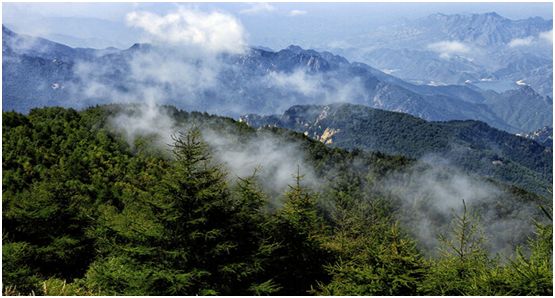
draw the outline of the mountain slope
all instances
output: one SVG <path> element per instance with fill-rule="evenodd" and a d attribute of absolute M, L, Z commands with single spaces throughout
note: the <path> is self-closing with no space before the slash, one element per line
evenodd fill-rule
<path fill-rule="evenodd" d="M 357 105 L 342 104 L 320 106 L 293 106 L 281 115 L 268 116 L 244 115 L 241 120 L 254 127 L 271 126 L 283 127 L 304 133 L 308 136 L 329 145 L 342 148 L 353 149 L 357 148 L 394 154 L 400 154 L 414 158 L 431 158 L 430 155 L 448 160 L 468 171 L 508 182 L 539 193 L 545 193 L 551 183 L 552 163 L 552 150 L 532 141 L 492 128 L 483 122 L 471 121 L 430 122 L 406 114 L 390 112 Z"/>
<path fill-rule="evenodd" d="M 532 132 L 524 134 L 520 134 L 518 135 L 535 141 L 547 147 L 553 147 L 553 131 L 552 127 L 547 126 Z"/>
<path fill-rule="evenodd" d="M 344 55 L 350 59 L 365 62 L 406 80 L 420 84 L 461 84 L 470 83 L 501 92 L 518 87 L 516 81 L 523 80 L 542 95 L 552 97 L 552 37 L 552 20 L 545 20 L 539 17 L 517 20 L 508 19 L 493 12 L 480 14 L 435 14 L 415 20 L 409 20 L 371 30 L 362 36 L 346 37 L 343 43 L 350 46 L 346 48 L 332 48 L 333 51 Z"/>
<path fill-rule="evenodd" d="M 553 119 L 552 107 L 553 103 L 551 97 L 544 97 L 535 92 L 531 87 L 526 85 L 518 87 L 518 89 L 506 91 L 498 95 L 489 96 L 485 103 L 489 107 L 506 122 L 515 127 L 528 128 L 541 127 L 547 123 L 551 123 Z"/>
<path fill-rule="evenodd" d="M 5 70 L 3 77 L 3 109 L 25 111 L 34 106 L 55 105 L 79 107 L 98 103 L 142 101 L 146 93 L 156 97 L 158 102 L 163 102 L 185 108 L 206 111 L 235 117 L 247 113 L 270 114 L 284 111 L 293 104 L 323 104 L 341 102 L 363 104 L 372 107 L 408 113 L 428 120 L 477 119 L 501 129 L 513 132 L 529 131 L 549 124 L 538 120 L 539 127 L 532 127 L 525 123 L 520 127 L 509 124 L 489 107 L 480 89 L 461 86 L 418 86 L 401 80 L 361 63 L 351 63 L 344 58 L 330 53 L 304 49 L 294 46 L 275 52 L 252 48 L 242 55 L 222 55 L 203 60 L 185 55 L 180 50 L 166 49 L 145 44 L 137 44 L 126 50 L 107 50 L 73 49 L 41 39 L 34 39 L 33 46 L 21 51 L 12 46 L 12 40 L 25 39 L 4 28 L 3 53 L 3 66 Z M 36 49 L 63 49 L 44 53 Z"/>

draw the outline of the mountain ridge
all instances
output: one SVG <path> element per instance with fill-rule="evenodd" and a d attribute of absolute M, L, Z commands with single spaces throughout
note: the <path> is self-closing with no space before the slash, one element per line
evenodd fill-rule
<path fill-rule="evenodd" d="M 168 96 L 169 104 L 236 117 L 246 113 L 258 113 L 263 114 L 279 112 L 294 104 L 310 104 L 321 103 L 322 99 L 328 103 L 344 101 L 388 110 L 405 112 L 429 120 L 473 119 L 485 121 L 491 125 L 512 132 L 529 131 L 548 125 L 548 114 L 537 123 L 514 122 L 523 126 L 515 126 L 495 113 L 486 103 L 484 92 L 478 89 L 464 86 L 419 86 L 401 80 L 362 63 L 350 62 L 343 57 L 327 52 L 308 51 L 293 45 L 287 48 L 274 52 L 252 47 L 243 55 L 224 55 L 218 58 L 222 69 L 215 77 L 215 85 L 192 91 L 179 86 L 179 82 L 173 80 Z M 32 47 L 19 53 L 12 46 L 10 40 L 19 37 L 7 34 L 3 41 L 4 67 L 3 83 L 7 86 L 3 91 L 3 109 L 24 111 L 35 105 L 66 105 L 108 103 L 111 98 L 85 92 L 87 88 L 100 86 L 106 90 L 114 90 L 120 93 L 133 91 L 138 85 L 163 89 L 166 83 L 155 77 L 144 82 L 134 81 L 138 75 L 130 73 L 134 58 L 151 55 L 158 59 L 174 55 L 151 45 L 137 44 L 125 50 L 100 51 L 89 49 L 70 49 L 61 60 L 53 53 L 42 53 Z M 98 70 L 85 77 L 81 77 L 78 71 L 83 62 L 90 68 Z M 192 67 L 177 56 L 175 64 Z M 533 111 L 546 113 L 545 103 Z M 159 70 L 154 64 L 150 71 L 156 74 Z M 56 47 L 57 43 L 50 42 L 46 48 Z M 488 96 L 496 98 L 501 95 L 490 92 Z M 80 98 L 82 102 L 72 102 L 70 98 Z M 190 102 L 182 102 L 180 98 L 187 98 Z"/>
<path fill-rule="evenodd" d="M 515 82 L 523 79 L 543 95 L 552 97 L 552 43 L 549 37 L 552 33 L 552 20 L 535 17 L 526 19 L 512 20 L 494 13 L 482 14 L 434 14 L 414 20 L 407 20 L 391 25 L 379 27 L 379 30 L 372 30 L 363 36 L 346 37 L 344 42 L 348 47 L 330 48 L 349 58 L 368 63 L 380 69 L 391 71 L 402 79 L 421 84 L 462 84 L 466 82 L 477 83 L 486 88 L 506 90 L 515 87 Z M 519 64 L 519 69 L 513 69 L 515 64 Z"/>
<path fill-rule="evenodd" d="M 533 141 L 491 127 L 484 122 L 471 120 L 454 120 L 443 122 L 431 122 L 410 115 L 350 104 L 333 104 L 321 106 L 295 105 L 281 115 L 260 116 L 256 115 L 244 115 L 240 120 L 253 127 L 273 126 L 295 130 L 328 145 L 352 150 L 356 148 L 372 151 L 379 151 L 388 154 L 399 154 L 418 159 L 433 155 L 447 159 L 466 170 L 493 177 L 501 181 L 509 182 L 539 192 L 544 192 L 551 180 L 552 165 L 551 161 L 552 149 Z"/>

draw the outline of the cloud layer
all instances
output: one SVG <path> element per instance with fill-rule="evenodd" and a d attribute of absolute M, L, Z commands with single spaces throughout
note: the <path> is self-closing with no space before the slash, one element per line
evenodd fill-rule
<path fill-rule="evenodd" d="M 525 38 L 516 38 L 511 40 L 508 45 L 511 47 L 527 46 L 531 45 L 534 40 L 535 39 L 531 36 L 529 36 Z"/>
<path fill-rule="evenodd" d="M 539 38 L 548 42 L 552 44 L 553 42 L 553 30 L 548 31 L 542 32 L 539 34 Z"/>
<path fill-rule="evenodd" d="M 275 7 L 268 3 L 262 2 L 258 2 L 260 3 L 252 3 L 249 8 L 244 9 L 239 12 L 242 14 L 257 14 L 267 12 L 271 12 L 275 10 Z"/>
<path fill-rule="evenodd" d="M 296 16 L 303 15 L 307 14 L 307 12 L 303 10 L 291 10 L 289 13 L 290 16 Z"/>
<path fill-rule="evenodd" d="M 540 43 L 545 43 L 552 44 L 553 42 L 553 30 L 549 30 L 551 31 L 540 32 L 537 36 L 529 36 L 522 38 L 517 38 L 513 39 L 509 42 L 508 46 L 512 48 L 517 47 L 526 47 L 538 45 Z"/>
<path fill-rule="evenodd" d="M 438 235 L 445 235 L 451 232 L 450 222 L 455 214 L 462 214 L 463 199 L 471 212 L 478 215 L 478 223 L 487 239 L 487 248 L 491 254 L 502 253 L 506 255 L 514 253 L 514 246 L 523 243 L 533 230 L 533 219 L 537 214 L 538 209 L 528 202 L 522 202 L 492 183 L 469 175 L 451 164 L 447 159 L 430 155 L 420 160 L 412 167 L 405 171 L 391 175 L 382 182 L 381 187 L 401 201 L 400 219 L 416 238 L 420 246 L 429 252 L 436 252 L 439 246 Z"/>
<path fill-rule="evenodd" d="M 429 49 L 439 54 L 441 58 L 447 59 L 454 55 L 458 55 L 465 54 L 469 53 L 471 49 L 468 45 L 458 41 L 442 41 L 434 43 L 428 45 L 428 49 Z"/>
<path fill-rule="evenodd" d="M 205 13 L 200 11 L 181 8 L 176 11 L 162 16 L 149 12 L 132 12 L 127 15 L 126 19 L 128 25 L 142 29 L 146 32 L 156 41 L 160 41 L 165 43 L 190 46 L 194 46 L 206 51 L 215 52 L 244 53 L 247 45 L 244 28 L 237 19 L 230 15 L 218 12 Z"/>

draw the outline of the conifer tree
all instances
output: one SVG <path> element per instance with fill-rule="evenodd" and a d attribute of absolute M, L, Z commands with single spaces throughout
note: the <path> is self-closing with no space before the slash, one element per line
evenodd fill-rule
<path fill-rule="evenodd" d="M 468 210 L 465 202 L 463 201 L 462 215 L 456 214 L 451 224 L 452 228 L 452 235 L 440 235 L 439 238 L 441 245 L 440 249 L 441 255 L 437 261 L 434 261 L 420 289 L 421 293 L 436 295 L 478 295 L 485 290 L 485 283 L 489 277 L 487 276 L 494 268 L 495 264 L 495 260 L 490 259 L 484 246 L 485 238 L 481 230 L 477 216 L 473 214 Z"/>
<path fill-rule="evenodd" d="M 305 189 L 301 184 L 303 177 L 298 169 L 294 183 L 286 194 L 282 209 L 276 215 L 276 221 L 274 233 L 274 238 L 282 244 L 277 250 L 272 270 L 276 273 L 276 281 L 285 288 L 278 294 L 291 295 L 307 295 L 308 291 L 315 287 L 317 281 L 324 280 L 328 278 L 323 267 L 331 258 L 330 252 L 321 245 L 326 234 L 326 229 L 324 223 L 318 214 L 316 197 Z"/>
<path fill-rule="evenodd" d="M 151 192 L 133 189 L 129 190 L 135 198 L 127 198 L 123 211 L 119 212 L 112 208 L 105 213 L 105 229 L 108 236 L 106 250 L 116 245 L 119 249 L 94 265 L 88 273 L 89 285 L 92 289 L 111 294 L 187 295 L 269 293 L 276 289 L 271 279 L 257 278 L 264 268 L 263 262 L 272 251 L 272 244 L 264 242 L 264 234 L 258 230 L 263 225 L 263 218 L 258 215 L 265 199 L 249 182 L 242 181 L 240 195 L 234 197 L 227 184 L 225 171 L 212 163 L 207 145 L 202 141 L 200 131 L 194 129 L 175 139 L 174 153 L 175 159 L 172 166 L 163 176 L 160 183 L 155 186 Z"/>
<path fill-rule="evenodd" d="M 517 248 L 516 258 L 510 261 L 501 279 L 507 286 L 505 293 L 508 295 L 553 296 L 553 236 L 552 213 L 548 211 L 542 206 L 541 207 L 550 223 L 536 223 L 536 230 L 535 235 L 528 240 L 527 254 L 522 247 Z"/>
<path fill-rule="evenodd" d="M 369 184 L 364 195 L 354 200 L 340 192 L 336 192 L 334 213 L 341 216 L 332 216 L 337 222 L 332 236 L 328 240 L 325 245 L 331 249 L 340 259 L 334 263 L 325 266 L 332 279 L 329 283 L 320 283 L 317 290 L 313 293 L 327 295 L 410 295 L 414 293 L 425 269 L 424 262 L 416 248 L 415 243 L 402 233 L 398 223 L 392 220 L 388 212 L 388 202 L 373 192 Z"/>

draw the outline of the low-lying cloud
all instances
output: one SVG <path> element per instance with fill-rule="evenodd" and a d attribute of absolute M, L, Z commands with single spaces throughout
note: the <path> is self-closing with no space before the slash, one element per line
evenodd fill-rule
<path fill-rule="evenodd" d="M 205 119 L 200 122 L 189 122 L 181 125 L 172 117 L 167 109 L 161 106 L 148 104 L 125 106 L 123 111 L 108 119 L 109 126 L 123 136 L 133 149 L 136 144 L 136 140 L 140 137 L 149 139 L 151 145 L 164 152 L 170 152 L 174 137 L 180 133 L 187 133 L 192 127 L 200 129 L 203 140 L 209 145 L 215 162 L 223 165 L 228 174 L 228 178 L 233 182 L 238 178 L 250 177 L 256 171 L 256 177 L 264 189 L 274 198 L 279 198 L 287 189 L 288 185 L 294 185 L 294 176 L 299 169 L 303 179 L 303 184 L 313 189 L 318 189 L 321 183 L 311 165 L 306 162 L 306 153 L 300 148 L 300 144 L 281 138 L 264 131 L 259 131 L 252 135 L 241 137 L 229 127 L 217 130 L 211 126 L 211 120 Z M 273 200 L 273 204 L 280 205 L 280 200 Z"/>
<path fill-rule="evenodd" d="M 553 42 L 553 30 L 549 30 L 551 31 L 540 32 L 537 36 L 529 36 L 521 38 L 516 38 L 511 40 L 508 44 L 508 46 L 512 48 L 517 47 L 526 47 L 535 46 L 541 43 L 545 43 L 552 44 Z"/>
<path fill-rule="evenodd" d="M 169 145 L 173 144 L 172 136 L 176 134 L 178 129 L 174 119 L 168 113 L 168 111 L 152 102 L 127 107 L 123 111 L 108 119 L 108 124 L 119 133 L 121 133 L 131 147 L 134 148 L 136 144 L 136 140 L 140 137 L 150 137 L 154 145 L 158 148 L 163 150 L 167 149 L 169 151 Z"/>
<path fill-rule="evenodd" d="M 81 60 L 76 62 L 72 69 L 78 81 L 68 84 L 73 98 L 82 98 L 99 103 L 107 102 L 128 103 L 150 103 L 162 104 L 171 103 L 199 110 L 211 104 L 204 100 L 203 94 L 208 90 L 218 88 L 218 75 L 231 66 L 222 62 L 222 55 L 244 54 L 247 49 L 246 34 L 240 23 L 232 16 L 218 12 L 203 12 L 184 8 L 180 8 L 165 15 L 159 15 L 148 12 L 132 12 L 127 15 L 128 25 L 143 29 L 153 44 L 135 47 L 112 56 L 100 57 L 94 60 Z"/>
<path fill-rule="evenodd" d="M 289 13 L 290 16 L 298 16 L 307 14 L 307 11 L 301 10 L 291 10 Z"/>
<path fill-rule="evenodd" d="M 321 82 L 320 78 L 315 75 L 311 75 L 301 69 L 300 69 L 290 73 L 281 72 L 273 71 L 269 72 L 266 77 L 268 85 L 272 85 L 290 90 L 294 90 L 306 96 L 314 96 L 321 91 Z"/>
<path fill-rule="evenodd" d="M 285 90 L 294 96 L 293 98 L 283 98 L 279 109 L 283 110 L 293 105 L 300 104 L 325 104 L 363 101 L 367 93 L 360 77 L 355 77 L 348 80 L 340 80 L 339 76 L 324 74 L 319 74 L 309 73 L 306 69 L 300 68 L 292 72 L 279 72 L 273 71 L 268 73 L 263 80 L 264 84 L 270 87 L 274 87 Z"/>
<path fill-rule="evenodd" d="M 165 43 L 198 47 L 203 50 L 217 53 L 221 52 L 238 53 L 243 53 L 246 49 L 247 45 L 244 28 L 237 19 L 230 15 L 218 12 L 207 13 L 190 9 L 180 8 L 176 11 L 162 16 L 149 12 L 132 12 L 127 15 L 126 19 L 128 25 L 142 29 L 150 35 L 155 41 L 159 41 Z"/>
<path fill-rule="evenodd" d="M 553 42 L 553 30 L 548 31 L 542 32 L 539 34 L 539 38 L 543 40 L 552 44 Z"/>
<path fill-rule="evenodd" d="M 418 244 L 428 252 L 435 253 L 440 244 L 437 235 L 447 235 L 453 232 L 450 224 L 455 214 L 461 214 L 464 200 L 470 213 L 478 214 L 478 223 L 486 238 L 485 248 L 492 254 L 501 253 L 507 256 L 514 252 L 515 246 L 522 243 L 533 231 L 533 219 L 538 210 L 529 202 L 521 202 L 513 196 L 492 183 L 488 182 L 481 178 L 471 176 L 451 164 L 448 160 L 435 156 L 427 156 L 419 161 L 411 168 L 405 171 L 391 175 L 382 182 L 381 188 L 387 193 L 398 199 L 401 207 L 399 212 L 400 220 L 418 240 Z"/>
<path fill-rule="evenodd" d="M 529 36 L 525 38 L 518 38 L 512 39 L 509 43 L 509 47 L 530 46 L 528 45 L 531 45 L 533 43 L 534 39 L 532 36 Z"/>
<path fill-rule="evenodd" d="M 223 163 L 231 173 L 231 178 L 240 177 L 246 177 L 252 175 L 255 170 L 260 181 L 265 190 L 274 195 L 281 195 L 287 189 L 288 185 L 292 185 L 294 181 L 294 176 L 298 170 L 303 177 L 303 184 L 313 189 L 319 189 L 320 182 L 316 175 L 312 166 L 305 162 L 306 158 L 306 154 L 299 146 L 299 144 L 282 139 L 260 130 L 255 136 L 250 138 L 246 141 L 238 142 L 237 136 L 208 128 L 202 130 L 203 137 L 213 150 L 216 160 Z"/>
<path fill-rule="evenodd" d="M 471 49 L 468 45 L 458 41 L 442 41 L 434 43 L 428 45 L 428 49 L 429 49 L 439 54 L 442 59 L 448 59 L 452 56 L 457 55 L 461 55 L 470 53 Z"/>

